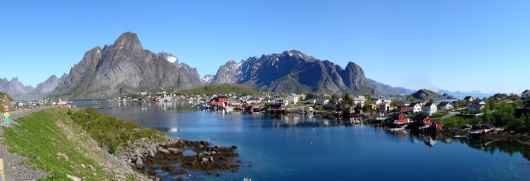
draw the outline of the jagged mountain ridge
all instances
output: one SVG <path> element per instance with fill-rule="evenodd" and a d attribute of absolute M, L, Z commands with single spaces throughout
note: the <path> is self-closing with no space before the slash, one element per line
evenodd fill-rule
<path fill-rule="evenodd" d="M 11 96 L 12 98 L 17 100 L 22 99 L 29 97 L 31 98 L 29 95 L 34 92 L 35 88 L 31 86 L 26 86 L 21 83 L 16 76 L 9 81 L 7 78 L 0 79 L 0 91 L 5 93 Z"/>
<path fill-rule="evenodd" d="M 135 33 L 125 32 L 111 45 L 105 45 L 103 49 L 98 46 L 85 53 L 83 59 L 71 69 L 69 74 L 63 84 L 59 85 L 56 91 L 51 94 L 51 97 L 82 98 L 106 98 L 130 94 L 141 90 L 158 89 L 174 89 L 178 90 L 196 87 L 200 85 L 200 78 L 196 70 L 184 64 L 178 64 L 178 61 L 171 62 L 172 58 L 164 57 L 156 54 L 148 50 L 144 50 L 136 34 Z"/>
<path fill-rule="evenodd" d="M 364 74 L 362 68 L 353 62 L 349 62 L 347 66 L 343 68 L 327 60 L 320 60 L 296 50 L 289 50 L 281 53 L 251 57 L 238 63 L 232 60 L 221 66 L 214 78 L 211 84 L 230 83 L 242 84 L 263 92 L 314 92 L 337 93 L 341 92 L 358 93 L 374 93 L 374 92 Z"/>
<path fill-rule="evenodd" d="M 4 92 L 9 95 L 16 100 L 27 100 L 44 98 L 48 96 L 52 91 L 56 89 L 56 88 L 59 83 L 64 81 L 66 74 L 65 74 L 60 78 L 58 78 L 54 75 L 50 76 L 48 79 L 41 83 L 40 83 L 34 88 L 31 86 L 26 86 L 21 83 L 16 76 L 10 82 L 5 78 L 0 80 L 0 91 Z"/>
<path fill-rule="evenodd" d="M 371 86 L 379 93 L 382 94 L 405 94 L 407 95 L 416 92 L 415 90 L 411 90 L 406 88 L 400 87 L 395 87 L 385 84 L 378 82 L 372 79 L 368 79 L 368 82 L 369 80 Z"/>

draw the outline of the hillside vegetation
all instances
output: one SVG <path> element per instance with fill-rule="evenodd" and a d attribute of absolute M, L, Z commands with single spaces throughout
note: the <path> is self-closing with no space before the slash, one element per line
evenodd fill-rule
<path fill-rule="evenodd" d="M 10 96 L 3 92 L 0 92 L 0 104 L 4 105 L 3 104 L 13 100 Z"/>
<path fill-rule="evenodd" d="M 186 94 L 202 95 L 223 94 L 236 93 L 240 93 L 244 95 L 255 95 L 259 94 L 258 92 L 251 88 L 243 85 L 233 84 L 223 83 L 225 84 L 219 84 L 203 86 L 198 88 L 183 90 L 179 93 Z"/>
<path fill-rule="evenodd" d="M 73 176 L 85 180 L 137 180 L 142 177 L 132 170 L 122 167 L 123 163 L 107 152 L 114 153 L 121 147 L 126 147 L 133 142 L 142 138 L 149 138 L 154 141 L 161 141 L 167 138 L 164 134 L 153 129 L 145 128 L 130 122 L 95 112 L 94 109 L 78 109 L 54 108 L 34 113 L 28 116 L 15 119 L 18 124 L 4 130 L 5 139 L 4 143 L 10 147 L 10 151 L 28 158 L 26 162 L 50 173 L 49 177 L 42 180 L 70 180 L 67 175 Z"/>

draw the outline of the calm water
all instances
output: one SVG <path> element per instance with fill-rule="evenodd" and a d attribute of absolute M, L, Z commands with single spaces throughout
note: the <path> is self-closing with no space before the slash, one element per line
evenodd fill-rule
<path fill-rule="evenodd" d="M 445 138 L 436 139 L 437 135 L 426 135 L 410 133 L 394 134 L 381 129 L 368 126 L 353 126 L 336 121 L 294 116 L 288 116 L 282 119 L 274 119 L 262 114 L 221 114 L 217 112 L 205 112 L 172 104 L 138 104 L 99 103 L 92 106 L 112 109 L 98 109 L 99 112 L 130 120 L 144 126 L 158 129 L 172 136 L 190 140 L 208 140 L 215 145 L 229 146 L 236 145 L 243 165 L 237 173 L 222 172 L 222 177 L 194 172 L 181 177 L 185 179 L 202 180 L 241 180 L 246 177 L 255 180 L 530 180 L 530 161 L 522 155 L 521 151 L 530 152 L 530 150 L 506 144 L 491 143 L 482 143 L 478 140 L 474 141 Z M 92 104 L 84 103 L 77 106 L 82 107 Z M 159 175 L 170 179 L 170 175 Z"/>

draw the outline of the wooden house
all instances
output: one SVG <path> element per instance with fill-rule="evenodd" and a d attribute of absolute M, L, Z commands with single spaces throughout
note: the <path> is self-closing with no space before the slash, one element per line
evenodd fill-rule
<path fill-rule="evenodd" d="M 454 109 L 453 105 L 449 102 L 444 102 L 446 101 L 442 102 L 439 104 L 438 104 L 437 108 L 439 111 L 443 111 L 445 112 L 450 111 Z"/>
<path fill-rule="evenodd" d="M 422 111 L 422 108 L 421 103 L 411 103 L 408 107 L 408 112 L 413 113 L 417 113 Z"/>
<path fill-rule="evenodd" d="M 473 112 L 478 112 L 485 108 L 485 104 L 487 104 L 483 101 L 479 100 L 474 100 L 476 101 L 468 102 L 467 107 L 468 111 Z"/>
<path fill-rule="evenodd" d="M 471 96 L 467 96 L 463 99 L 467 102 L 471 102 L 474 101 L 474 98 Z"/>
<path fill-rule="evenodd" d="M 424 115 L 428 115 L 429 116 L 437 112 L 437 107 L 433 102 L 429 102 L 427 103 L 423 106 L 422 110 L 424 114 Z"/>
<path fill-rule="evenodd" d="M 442 129 L 443 123 L 440 121 L 434 121 L 433 126 L 436 130 L 438 130 Z"/>
<path fill-rule="evenodd" d="M 228 98 L 225 96 L 218 96 L 214 97 L 211 101 L 210 105 L 213 107 L 214 106 L 223 106 L 224 104 L 224 103 L 228 102 Z"/>
<path fill-rule="evenodd" d="M 430 117 L 426 116 L 416 116 L 418 117 L 414 118 L 414 123 L 420 126 L 432 125 L 433 121 Z"/>
<path fill-rule="evenodd" d="M 285 105 L 282 103 L 273 103 L 270 108 L 269 111 L 270 114 L 281 114 L 285 113 Z"/>
<path fill-rule="evenodd" d="M 391 110 L 390 109 L 390 104 L 386 102 L 382 102 L 380 105 L 380 111 L 383 112 Z"/>
<path fill-rule="evenodd" d="M 408 112 L 409 110 L 408 106 L 402 105 L 398 106 L 398 110 L 397 108 L 398 112 Z"/>
<path fill-rule="evenodd" d="M 401 125 L 409 123 L 409 118 L 403 113 L 394 113 L 394 115 L 393 113 L 389 119 L 388 119 L 387 123 L 391 124 L 400 125 Z"/>

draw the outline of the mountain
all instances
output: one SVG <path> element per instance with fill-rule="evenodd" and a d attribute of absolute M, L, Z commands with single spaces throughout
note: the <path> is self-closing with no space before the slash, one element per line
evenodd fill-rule
<path fill-rule="evenodd" d="M 411 94 L 415 92 L 416 91 L 408 89 L 401 87 L 394 87 L 386 84 L 380 83 L 374 80 L 370 79 L 368 79 L 369 82 L 372 88 L 376 90 L 378 93 L 383 94 Z"/>
<path fill-rule="evenodd" d="M 20 82 L 19 81 L 17 77 L 16 77 L 9 81 L 6 78 L 0 79 L 0 91 L 1 91 L 9 95 L 14 99 L 16 100 L 27 99 L 33 99 L 37 96 L 32 96 L 31 94 L 35 89 L 31 86 L 26 86 L 24 85 Z"/>
<path fill-rule="evenodd" d="M 186 79 L 188 79 L 185 81 L 191 82 L 195 84 L 201 83 L 200 74 L 199 76 L 198 72 L 196 68 L 193 68 L 188 65 L 184 63 L 179 63 L 179 61 L 178 57 L 174 56 L 174 55 L 163 52 L 157 54 L 162 57 L 167 61 L 174 64 L 178 69 L 182 76 Z"/>
<path fill-rule="evenodd" d="M 333 93 L 345 92 L 357 94 L 366 93 L 375 93 L 367 80 L 361 67 L 350 61 L 347 66 L 343 68 L 327 60 L 320 60 L 296 50 L 289 50 L 276 54 L 263 55 L 260 57 L 251 57 L 238 63 L 232 60 L 221 66 L 214 78 L 212 84 L 230 83 L 243 84 L 261 92 L 310 92 Z"/>
<path fill-rule="evenodd" d="M 213 75 L 208 74 L 204 76 L 201 80 L 201 82 L 208 84 L 209 84 L 213 81 L 214 77 Z"/>
<path fill-rule="evenodd" d="M 37 85 L 33 94 L 36 96 L 40 97 L 38 98 L 48 97 L 50 93 L 51 93 L 57 88 L 59 84 L 64 82 L 67 76 L 67 74 L 63 74 L 60 78 L 58 78 L 54 75 L 50 76 L 48 79 L 41 83 Z"/>
<path fill-rule="evenodd" d="M 135 33 L 125 32 L 111 45 L 105 45 L 104 48 L 96 47 L 86 52 L 81 61 L 73 67 L 63 83 L 51 94 L 51 97 L 78 98 L 106 98 L 124 95 L 142 90 L 151 89 L 174 89 L 178 90 L 196 87 L 200 85 L 200 79 L 195 69 L 183 64 L 178 64 L 178 60 L 167 56 L 163 57 L 148 50 L 144 50 L 140 41 Z"/>

